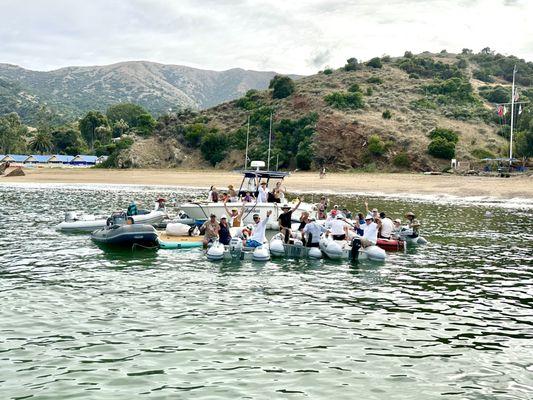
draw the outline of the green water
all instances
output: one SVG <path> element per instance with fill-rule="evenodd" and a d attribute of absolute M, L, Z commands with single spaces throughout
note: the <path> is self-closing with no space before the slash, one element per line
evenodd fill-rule
<path fill-rule="evenodd" d="M 502 205 L 437 203 L 371 198 L 370 203 L 395 217 L 414 209 L 423 223 L 423 234 L 431 243 L 403 254 L 391 254 L 386 264 L 277 260 L 266 263 L 209 263 L 199 250 L 110 252 L 94 246 L 87 235 L 62 234 L 53 229 L 67 209 L 101 212 L 123 207 L 133 198 L 148 207 L 158 195 L 184 200 L 199 192 L 138 187 L 74 186 L 0 186 L 0 399 L 159 399 L 276 398 L 299 399 L 533 399 L 533 208 L 506 208 Z M 337 203 L 361 209 L 361 197 L 332 199 Z M 494 217 L 483 217 L 488 209 Z"/>

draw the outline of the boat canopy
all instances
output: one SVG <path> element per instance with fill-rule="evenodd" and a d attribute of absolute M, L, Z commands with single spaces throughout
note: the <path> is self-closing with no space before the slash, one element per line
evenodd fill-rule
<path fill-rule="evenodd" d="M 241 171 L 237 171 L 242 174 L 243 174 L 245 178 L 256 178 L 277 179 L 283 179 L 287 176 L 291 174 L 287 172 L 275 171 L 253 170 L 243 170 Z"/>

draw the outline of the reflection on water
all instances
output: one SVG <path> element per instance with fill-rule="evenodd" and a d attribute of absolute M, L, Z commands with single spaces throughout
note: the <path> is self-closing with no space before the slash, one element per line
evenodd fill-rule
<path fill-rule="evenodd" d="M 264 264 L 251 262 L 208 263 L 197 248 L 184 251 L 105 251 L 92 244 L 87 235 L 59 233 L 52 228 L 67 210 L 76 209 L 97 214 L 126 206 L 132 198 L 149 207 L 157 195 L 173 197 L 169 191 L 143 187 L 133 188 L 12 187 L 0 186 L 0 289 L 1 315 L 0 336 L 0 398 L 87 398 L 108 399 L 145 397 L 159 399 L 190 397 L 201 398 L 302 398 L 427 399 L 441 397 L 461 399 L 529 399 L 533 390 L 533 254 L 532 210 L 490 207 L 493 218 L 484 218 L 487 205 L 436 204 L 375 198 L 369 204 L 396 217 L 411 209 L 420 216 L 429 245 L 391 255 L 385 264 L 294 260 L 276 260 Z M 337 197 L 333 202 L 362 211 L 362 198 Z M 176 193 L 177 202 L 194 194 L 189 191 Z"/>

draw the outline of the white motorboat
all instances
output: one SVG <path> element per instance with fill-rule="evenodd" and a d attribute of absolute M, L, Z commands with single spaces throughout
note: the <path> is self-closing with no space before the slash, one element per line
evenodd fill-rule
<path fill-rule="evenodd" d="M 64 232 L 92 232 L 98 229 L 105 228 L 108 224 L 108 218 L 100 216 L 88 215 L 83 214 L 79 215 L 75 212 L 66 212 L 64 221 L 55 226 L 56 228 Z M 157 211 L 153 210 L 145 213 L 132 216 L 135 224 L 157 225 L 166 217 L 166 213 L 162 211 Z"/>
<path fill-rule="evenodd" d="M 275 230 L 279 228 L 277 221 L 279 216 L 282 212 L 281 207 L 284 204 L 275 202 L 259 203 L 255 201 L 249 202 L 230 202 L 226 203 L 227 209 L 236 208 L 240 211 L 244 204 L 243 225 L 253 223 L 253 214 L 259 214 L 262 219 L 266 218 L 267 211 L 273 211 L 266 229 Z M 258 169 L 254 170 L 246 170 L 242 171 L 243 179 L 238 193 L 240 197 L 246 195 L 247 192 L 253 193 L 256 198 L 258 193 L 257 186 L 260 181 L 267 183 L 267 188 L 271 180 L 282 180 L 289 175 L 289 173 L 276 171 L 267 171 Z M 185 213 L 191 218 L 195 220 L 207 220 L 211 214 L 215 214 L 219 218 L 223 215 L 227 214 L 223 202 L 189 201 L 178 206 L 181 211 Z M 309 212 L 310 216 L 316 218 L 317 210 L 313 204 L 302 202 L 298 208 L 292 215 L 293 222 L 298 222 L 303 211 Z M 294 204 L 288 204 L 292 207 Z"/>
<path fill-rule="evenodd" d="M 412 229 L 408 228 L 404 228 L 400 231 L 399 235 L 400 239 L 404 241 L 409 244 L 422 245 L 427 244 L 428 242 L 424 237 L 420 236 L 411 237 L 413 233 Z"/>
<path fill-rule="evenodd" d="M 248 260 L 264 262 L 270 260 L 270 253 L 268 243 L 266 243 L 261 246 L 254 248 L 244 247 L 241 239 L 234 237 L 228 246 L 224 246 L 221 242 L 216 241 L 211 244 L 206 252 L 206 256 L 210 261 L 231 260 Z"/>
<path fill-rule="evenodd" d="M 283 234 L 279 233 L 272 237 L 269 244 L 270 252 L 273 257 L 302 258 L 307 258 L 318 259 L 322 258 L 322 253 L 319 248 L 313 247 L 304 247 L 302 241 L 297 239 L 288 244 L 284 243 L 283 238 Z"/>
<path fill-rule="evenodd" d="M 328 258 L 336 260 L 343 259 L 351 259 L 364 260 L 366 259 L 374 261 L 384 261 L 386 258 L 386 251 L 376 246 L 371 246 L 364 248 L 360 247 L 357 251 L 357 253 L 352 253 L 352 246 L 350 242 L 343 240 L 338 241 L 333 239 L 331 236 L 327 237 L 323 236 L 319 243 L 320 249 Z"/>

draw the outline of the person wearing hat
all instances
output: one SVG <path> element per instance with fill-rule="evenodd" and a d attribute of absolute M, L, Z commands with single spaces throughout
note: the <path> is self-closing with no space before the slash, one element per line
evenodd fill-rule
<path fill-rule="evenodd" d="M 386 216 L 385 212 L 380 212 L 379 215 L 381 223 L 381 227 L 378 234 L 378 237 L 386 239 L 390 239 L 394 228 L 394 225 L 392 220 Z"/>
<path fill-rule="evenodd" d="M 378 218 L 376 223 L 374 220 L 372 214 L 367 214 L 365 218 L 365 223 L 363 224 L 356 223 L 355 225 L 358 229 L 363 231 L 363 235 L 360 239 L 361 247 L 368 247 L 376 244 L 378 236 L 378 231 L 381 226 L 381 222 Z"/>
<path fill-rule="evenodd" d="M 307 237 L 305 244 L 306 247 L 319 247 L 319 243 L 322 233 L 326 232 L 326 228 L 324 226 L 317 223 L 315 218 L 309 218 L 308 222 L 305 226 L 302 231 L 302 237 L 308 236 Z"/>
<path fill-rule="evenodd" d="M 412 234 L 407 237 L 415 238 L 419 236 L 419 232 L 420 224 L 418 220 L 416 220 L 416 216 L 413 212 L 409 212 L 405 214 L 405 216 L 408 220 L 409 224 L 409 228 L 412 229 Z"/>
<path fill-rule="evenodd" d="M 281 208 L 282 212 L 283 213 L 279 214 L 278 221 L 280 229 L 280 232 L 284 234 L 285 243 L 288 243 L 291 236 L 291 232 L 292 214 L 300 205 L 303 199 L 304 198 L 298 198 L 298 202 L 292 210 L 289 205 L 285 203 Z"/>
<path fill-rule="evenodd" d="M 227 216 L 223 215 L 220 219 L 218 237 L 219 235 L 219 242 L 225 245 L 229 245 L 229 244 L 231 240 L 231 236 L 228 223 Z"/>
<path fill-rule="evenodd" d="M 343 208 L 342 211 L 342 212 L 347 219 L 352 219 L 353 215 L 352 214 L 347 208 Z"/>
<path fill-rule="evenodd" d="M 398 239 L 400 235 L 401 229 L 402 231 L 401 220 L 399 219 L 395 219 L 393 222 L 393 229 L 391 233 L 391 238 L 393 238 Z"/>
<path fill-rule="evenodd" d="M 243 204 L 240 213 L 237 207 L 232 207 L 230 211 L 227 206 L 227 201 L 228 200 L 224 201 L 224 207 L 229 216 L 229 225 L 232 227 L 241 227 L 242 219 L 245 210 L 245 206 L 243 202 Z"/>
<path fill-rule="evenodd" d="M 217 222 L 215 214 L 211 214 L 209 219 L 201 226 L 200 231 L 204 233 L 203 245 L 206 249 L 208 244 L 218 238 L 219 234 L 220 226 Z"/>
<path fill-rule="evenodd" d="M 257 201 L 257 203 L 267 203 L 268 201 L 268 191 L 267 184 L 264 180 L 263 182 L 261 182 L 258 190 Z"/>
<path fill-rule="evenodd" d="M 333 240 L 346 240 L 348 233 L 348 224 L 346 223 L 343 215 L 337 212 L 334 219 L 330 219 L 326 224 L 327 231 L 326 232 L 326 236 L 329 236 L 330 232 L 332 234 Z"/>
<path fill-rule="evenodd" d="M 261 221 L 259 214 L 254 214 L 253 217 L 254 223 L 256 224 L 249 239 L 245 241 L 245 246 L 254 248 L 263 245 L 266 239 L 266 227 L 270 216 L 273 210 L 268 210 L 266 214 L 265 220 Z"/>
<path fill-rule="evenodd" d="M 154 211 L 165 211 L 165 206 L 166 200 L 162 198 L 158 198 L 155 203 Z"/>
<path fill-rule="evenodd" d="M 374 208 L 370 211 L 368 207 L 368 203 L 365 199 L 365 202 L 364 202 L 367 214 L 372 214 L 373 219 L 379 218 L 379 213 L 377 208 Z"/>

